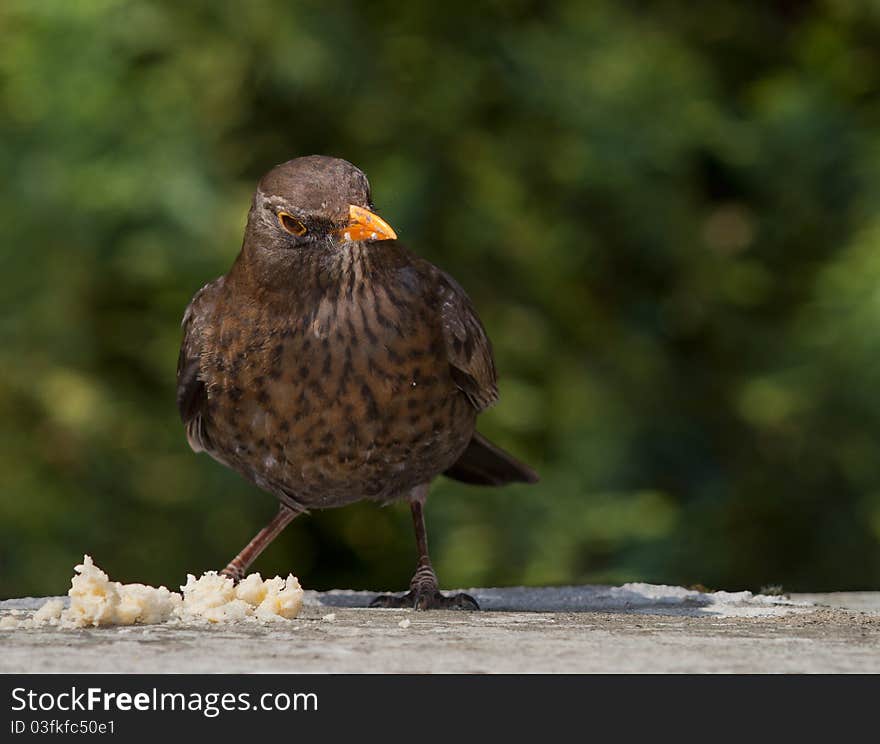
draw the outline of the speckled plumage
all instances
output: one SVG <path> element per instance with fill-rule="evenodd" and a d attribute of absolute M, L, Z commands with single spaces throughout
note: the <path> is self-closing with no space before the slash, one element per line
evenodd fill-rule
<path fill-rule="evenodd" d="M 288 503 L 306 508 L 339 506 L 365 498 L 385 501 L 400 496 L 453 465 L 471 438 L 477 411 L 452 377 L 439 315 L 428 310 L 433 303 L 424 290 L 436 296 L 452 291 L 433 267 L 406 254 L 399 245 L 351 243 L 342 261 L 298 293 L 264 293 L 258 302 L 241 303 L 237 299 L 250 288 L 235 271 L 202 289 L 192 306 L 191 332 L 198 334 L 200 380 L 206 386 L 203 410 L 187 425 L 190 442 Z M 494 382 L 484 396 L 494 399 Z"/>
<path fill-rule="evenodd" d="M 369 184 L 362 172 L 343 160 L 313 156 L 281 164 L 262 179 L 253 200 L 241 253 L 229 273 L 200 289 L 186 310 L 178 376 L 178 403 L 192 449 L 205 451 L 273 495 L 293 511 L 341 506 L 364 498 L 384 502 L 408 496 L 442 472 L 476 484 L 534 480 L 534 473 L 474 433 L 476 414 L 497 401 L 496 374 L 489 341 L 469 299 L 454 279 L 392 240 L 347 241 L 341 237 L 351 204 L 371 209 Z M 280 210 L 296 217 L 307 232 L 301 237 L 288 235 L 278 224 Z"/>

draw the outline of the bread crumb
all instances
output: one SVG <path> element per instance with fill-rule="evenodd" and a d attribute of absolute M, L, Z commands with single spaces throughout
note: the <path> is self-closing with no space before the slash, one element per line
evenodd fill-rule
<path fill-rule="evenodd" d="M 262 581 L 260 573 L 254 573 L 249 575 L 235 586 L 235 597 L 255 606 L 260 605 L 266 596 L 267 592 L 266 583 Z"/>
<path fill-rule="evenodd" d="M 85 555 L 82 564 L 75 566 L 76 573 L 71 582 L 71 588 L 68 592 L 71 601 L 68 609 L 61 612 L 57 619 L 62 627 L 73 628 L 92 626 L 129 625 L 136 623 L 154 624 L 168 621 L 182 602 L 180 595 L 162 586 L 157 588 L 139 584 L 127 584 L 111 581 L 106 573 L 96 566 L 90 556 Z M 48 624 L 50 617 L 43 621 L 35 615 L 34 620 L 39 624 Z"/>
<path fill-rule="evenodd" d="M 297 578 L 290 573 L 286 579 L 277 576 L 265 582 L 263 586 L 263 599 L 257 607 L 255 613 L 258 618 L 263 620 L 292 619 L 298 615 L 302 607 L 303 591 Z"/>
<path fill-rule="evenodd" d="M 212 571 L 204 574 L 197 579 L 194 575 L 189 574 L 185 585 L 181 586 L 183 600 L 179 614 L 186 619 L 193 620 L 202 619 L 212 623 L 239 620 L 246 616 L 247 602 L 236 597 L 235 584 L 232 579 Z"/>
<path fill-rule="evenodd" d="M 336 614 L 334 613 L 330 613 L 324 616 L 323 615 L 322 620 L 326 622 L 334 622 L 336 618 Z"/>
<path fill-rule="evenodd" d="M 264 582 L 258 573 L 249 575 L 236 586 L 231 579 L 212 571 L 204 574 L 198 580 L 192 575 L 188 576 L 187 584 L 181 587 L 183 594 L 183 602 L 179 615 L 185 619 L 196 620 L 202 619 L 212 623 L 241 621 L 250 618 L 267 621 L 296 618 L 302 607 L 303 591 L 297 578 L 291 574 L 285 579 L 277 576 Z"/>
<path fill-rule="evenodd" d="M 33 619 L 37 624 L 50 623 L 54 620 L 56 622 L 60 620 L 64 607 L 64 602 L 60 599 L 50 599 L 39 608 L 34 614 Z"/>
<path fill-rule="evenodd" d="M 411 623 L 411 621 L 407 618 L 402 620 L 398 623 L 398 627 L 405 629 L 410 627 Z"/>
<path fill-rule="evenodd" d="M 188 575 L 186 584 L 181 587 L 181 593 L 171 591 L 164 586 L 154 587 L 136 583 L 128 584 L 113 581 L 95 564 L 90 556 L 85 555 L 82 564 L 76 565 L 69 592 L 70 606 L 65 610 L 63 600 L 53 599 L 48 601 L 34 613 L 32 618 L 21 619 L 11 616 L 0 617 L 0 628 L 6 629 L 55 625 L 64 628 L 119 626 L 139 624 L 148 625 L 179 621 L 221 623 L 288 620 L 297 617 L 302 607 L 303 591 L 297 578 L 291 574 L 285 579 L 277 576 L 264 582 L 259 573 L 249 575 L 236 586 L 232 579 L 210 571 L 198 578 Z"/>

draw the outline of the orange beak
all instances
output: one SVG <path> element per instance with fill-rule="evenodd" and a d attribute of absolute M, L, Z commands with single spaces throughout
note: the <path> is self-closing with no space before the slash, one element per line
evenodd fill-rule
<path fill-rule="evenodd" d="M 349 205 L 349 224 L 338 231 L 346 241 L 363 241 L 397 239 L 397 235 L 390 225 L 377 215 L 361 206 Z"/>

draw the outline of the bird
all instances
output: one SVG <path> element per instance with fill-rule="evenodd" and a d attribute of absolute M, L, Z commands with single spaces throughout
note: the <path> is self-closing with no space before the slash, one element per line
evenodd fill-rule
<path fill-rule="evenodd" d="M 477 416 L 498 401 L 497 374 L 490 340 L 467 293 L 449 274 L 403 247 L 392 227 L 377 213 L 366 174 L 347 160 L 312 154 L 274 166 L 258 182 L 247 218 L 241 250 L 227 273 L 199 289 L 184 312 L 177 372 L 177 405 L 191 450 L 206 453 L 278 500 L 278 513 L 220 573 L 238 582 L 266 546 L 298 515 L 367 500 L 381 504 L 404 500 L 409 504 L 416 536 L 417 566 L 407 593 L 378 595 L 371 606 L 477 610 L 479 604 L 468 594 L 443 595 L 429 555 L 424 510 L 430 482 L 440 474 L 470 484 L 490 486 L 538 482 L 537 472 L 475 431 Z"/>

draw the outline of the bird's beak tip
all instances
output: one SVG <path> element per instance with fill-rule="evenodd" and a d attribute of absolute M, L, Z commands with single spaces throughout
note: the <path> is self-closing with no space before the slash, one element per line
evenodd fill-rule
<path fill-rule="evenodd" d="M 366 208 L 355 205 L 349 205 L 349 224 L 339 231 L 345 240 L 356 241 L 382 240 L 397 239 L 397 234 L 389 224 L 380 217 Z"/>

